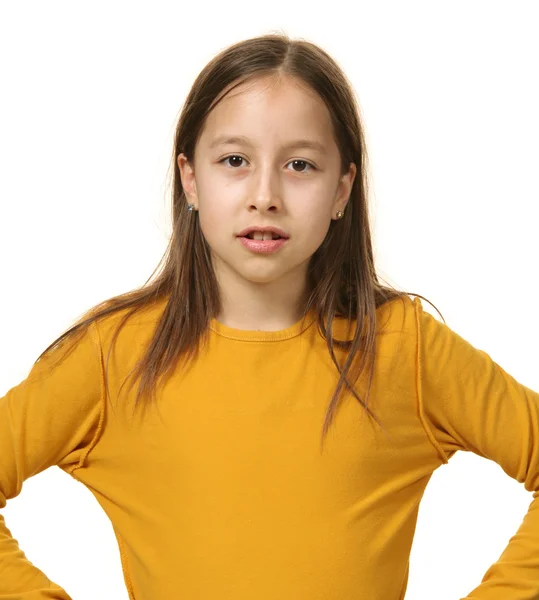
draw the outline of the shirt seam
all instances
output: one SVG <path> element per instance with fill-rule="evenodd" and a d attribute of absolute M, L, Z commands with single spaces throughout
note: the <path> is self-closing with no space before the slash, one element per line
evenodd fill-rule
<path fill-rule="evenodd" d="M 100 412 L 99 419 L 96 431 L 91 441 L 82 454 L 77 464 L 67 470 L 69 474 L 76 478 L 74 474 L 75 470 L 84 467 L 89 454 L 96 445 L 100 438 L 102 433 L 105 416 L 105 410 L 106 406 L 104 366 L 102 347 L 99 332 L 94 320 L 88 327 L 88 333 L 94 344 L 100 368 Z"/>
<path fill-rule="evenodd" d="M 264 334 L 269 332 L 261 332 L 260 337 L 251 337 L 247 338 L 242 336 L 237 336 L 219 331 L 209 324 L 209 329 L 216 333 L 219 336 L 238 341 L 251 342 L 276 342 L 285 341 L 301 335 L 311 327 L 316 320 L 315 316 L 304 328 L 297 332 L 288 334 L 288 335 L 280 337 L 272 338 L 265 337 Z"/>
<path fill-rule="evenodd" d="M 431 444 L 437 450 L 442 460 L 446 465 L 449 461 L 448 456 L 436 439 L 434 434 L 428 423 L 424 410 L 421 382 L 421 341 L 420 312 L 422 308 L 417 297 L 413 301 L 416 326 L 416 337 L 417 341 L 416 352 L 416 402 L 418 411 L 418 415 L 421 423 Z"/>
<path fill-rule="evenodd" d="M 127 555 L 122 537 L 119 534 L 115 526 L 113 526 L 114 531 L 117 539 L 121 562 L 122 571 L 124 576 L 124 579 L 128 593 L 129 599 L 134 600 L 135 598 L 133 586 L 129 571 Z"/>

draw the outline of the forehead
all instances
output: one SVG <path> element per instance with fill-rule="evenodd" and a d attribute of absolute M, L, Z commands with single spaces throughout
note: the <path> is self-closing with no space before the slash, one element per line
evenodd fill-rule
<path fill-rule="evenodd" d="M 209 147 L 219 138 L 237 136 L 245 136 L 254 140 L 269 141 L 274 137 L 281 143 L 298 138 L 312 139 L 329 145 L 333 137 L 333 127 L 328 109 L 320 97 L 305 84 L 289 77 L 283 77 L 278 79 L 272 78 L 259 79 L 241 84 L 220 100 L 207 117 L 201 137 L 200 142 Z"/>

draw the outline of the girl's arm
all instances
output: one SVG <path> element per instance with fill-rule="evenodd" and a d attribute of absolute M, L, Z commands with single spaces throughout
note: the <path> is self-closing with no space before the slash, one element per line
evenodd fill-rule
<path fill-rule="evenodd" d="M 533 493 L 531 504 L 522 524 L 498 560 L 488 569 L 481 582 L 466 598 L 472 600 L 527 600 L 539 597 L 539 394 L 518 382 L 491 359 L 487 353 L 474 347 L 442 322 L 423 310 L 420 299 L 414 298 L 417 331 L 418 351 L 417 384 L 420 415 L 426 428 L 432 435 L 434 444 L 445 459 L 458 450 L 469 451 L 497 462 L 508 475 L 524 484 L 525 489 Z"/>
<path fill-rule="evenodd" d="M 5 506 L 7 500 L 18 495 L 26 479 L 54 465 L 60 466 L 69 472 L 83 465 L 100 432 L 102 411 L 104 407 L 102 389 L 102 357 L 98 334 L 94 323 L 76 342 L 65 340 L 34 365 L 27 378 L 0 399 L 0 509 Z M 53 582 L 27 558 L 8 528 L 0 513 L 0 598 L 24 598 L 28 600 L 72 600 L 66 591 Z"/>

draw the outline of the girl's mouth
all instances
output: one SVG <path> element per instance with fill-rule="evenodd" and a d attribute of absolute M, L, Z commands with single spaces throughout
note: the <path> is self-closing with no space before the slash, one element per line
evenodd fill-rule
<path fill-rule="evenodd" d="M 275 233 L 271 232 L 267 233 L 257 232 L 252 232 L 248 233 L 245 237 L 252 239 L 260 240 L 281 239 L 281 236 Z"/>

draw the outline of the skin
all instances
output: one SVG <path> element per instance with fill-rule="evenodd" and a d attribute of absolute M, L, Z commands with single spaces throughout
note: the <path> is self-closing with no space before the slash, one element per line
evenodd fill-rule
<path fill-rule="evenodd" d="M 308 292 L 307 271 L 310 258 L 322 243 L 337 212 L 345 210 L 356 173 L 356 164 L 350 163 L 347 173 L 340 175 L 340 158 L 328 110 L 322 100 L 302 82 L 287 75 L 258 79 L 243 84 L 225 97 L 209 114 L 197 143 L 192 165 L 182 153 L 176 158 L 187 200 L 199 212 L 200 226 L 212 252 L 212 259 L 222 298 L 222 310 L 216 317 L 219 322 L 237 329 L 271 331 L 284 329 L 299 321 Z M 235 235 L 250 225 L 276 225 L 290 236 L 284 246 L 275 253 L 265 254 L 254 253 L 245 248 Z M 236 143 L 210 147 L 215 138 L 223 134 L 247 136 L 251 144 Z M 323 151 L 302 147 L 284 148 L 289 143 L 303 137 L 323 143 Z"/>

